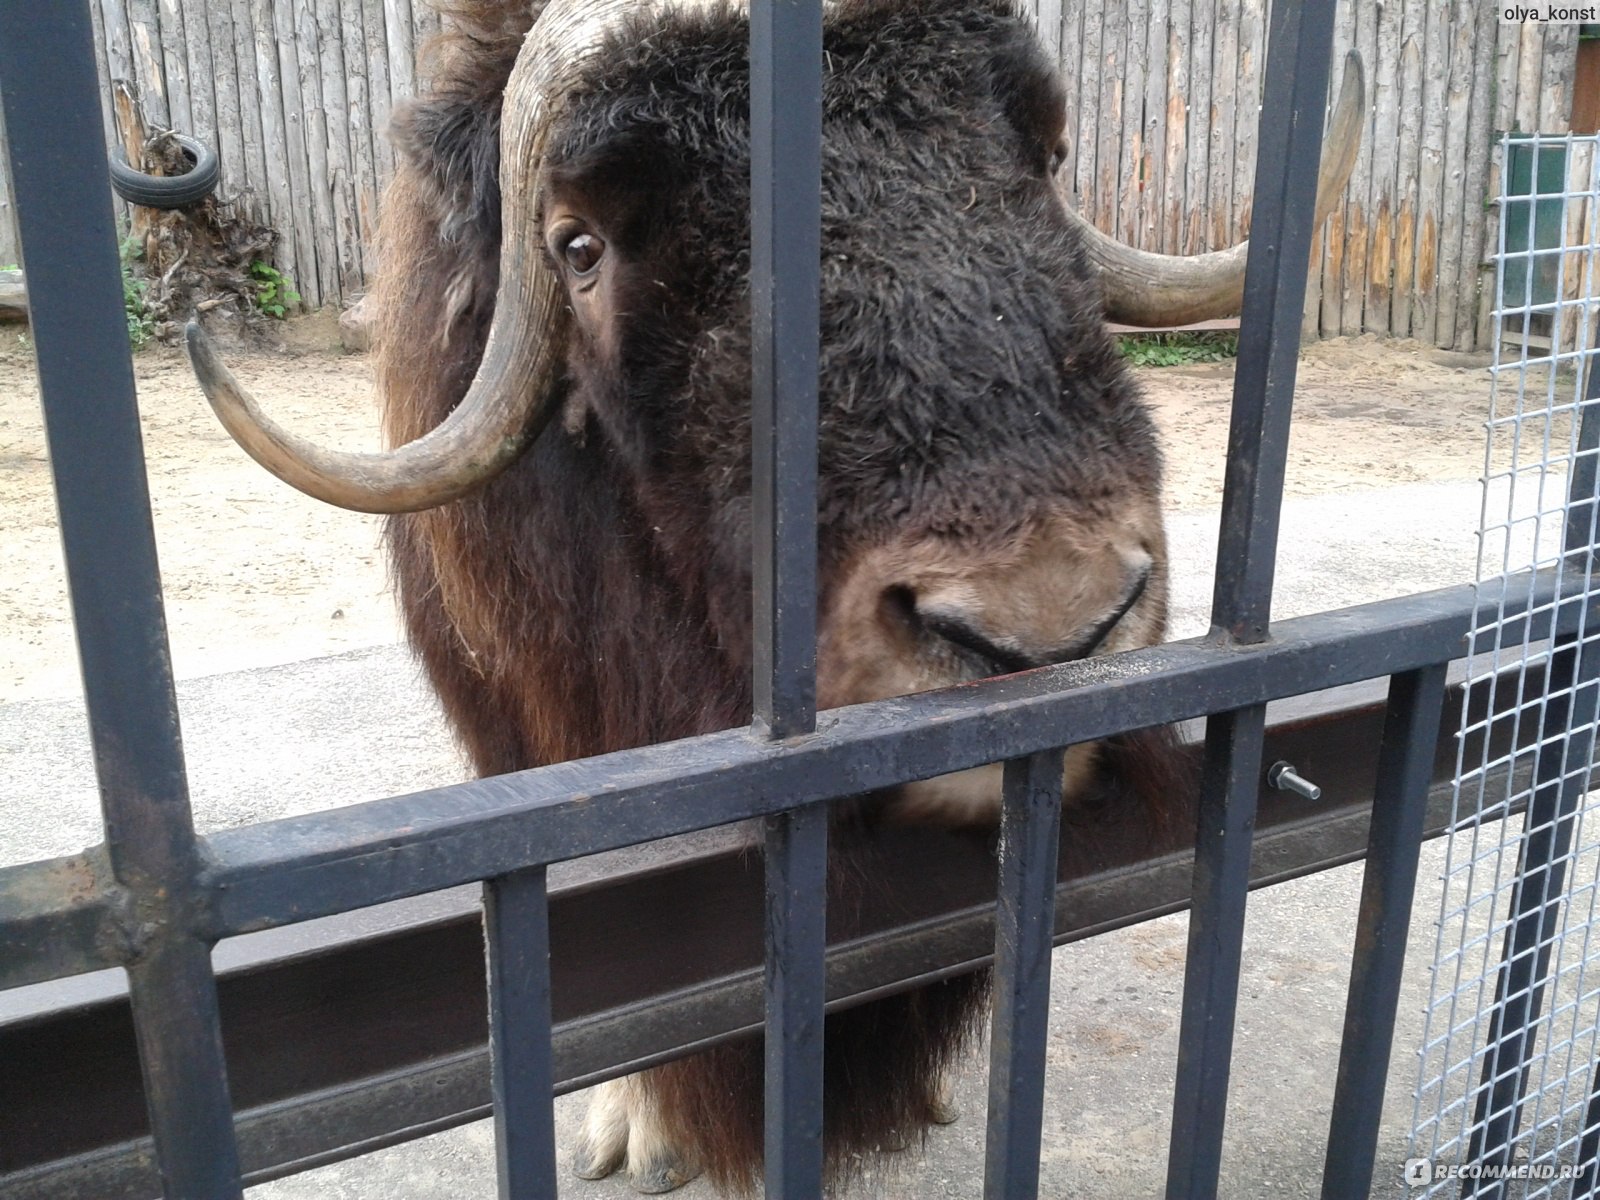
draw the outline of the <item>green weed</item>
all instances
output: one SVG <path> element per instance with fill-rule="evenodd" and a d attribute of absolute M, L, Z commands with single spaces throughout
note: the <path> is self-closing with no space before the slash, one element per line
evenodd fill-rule
<path fill-rule="evenodd" d="M 137 350 L 149 342 L 154 332 L 154 320 L 146 304 L 147 283 L 135 274 L 134 263 L 143 257 L 143 248 L 138 238 L 126 237 L 119 244 L 124 304 L 130 345 Z"/>
<path fill-rule="evenodd" d="M 1143 367 L 1163 367 L 1224 361 L 1236 357 L 1238 352 L 1238 338 L 1236 333 L 1225 331 L 1191 332 L 1123 335 L 1118 338 L 1119 351 L 1131 365 Z"/>
<path fill-rule="evenodd" d="M 294 288 L 292 280 L 270 264 L 260 260 L 251 262 L 250 273 L 256 284 L 256 306 L 264 314 L 277 319 L 285 319 L 288 309 L 300 303 L 301 296 Z"/>

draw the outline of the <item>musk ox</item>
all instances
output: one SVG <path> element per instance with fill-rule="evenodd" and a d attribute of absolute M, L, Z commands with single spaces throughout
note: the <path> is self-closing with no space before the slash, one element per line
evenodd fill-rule
<path fill-rule="evenodd" d="M 656 0 L 471 0 L 453 7 L 430 91 L 396 117 L 400 170 L 384 201 L 376 349 L 388 452 L 356 455 L 315 446 L 271 423 L 192 330 L 195 369 L 225 425 L 256 459 L 293 485 L 339 506 L 389 513 L 388 544 L 409 636 L 476 770 L 490 775 L 744 724 L 751 711 L 748 26 L 737 6 Z M 843 0 L 827 13 L 823 99 L 818 695 L 822 708 L 865 701 L 1151 644 L 1163 636 L 1167 583 L 1156 430 L 1104 326 L 1105 311 L 1146 323 L 1194 319 L 1238 304 L 1243 248 L 1181 261 L 1125 249 L 1092 230 L 1063 203 L 1058 182 L 1066 99 L 1028 24 L 1003 0 Z M 703 1170 L 724 1190 L 749 1189 L 761 1160 L 761 1047 L 739 1043 L 601 1087 L 573 1159 L 588 1178 L 625 1166 L 640 1191 L 664 1191 Z M 965 976 L 829 1016 L 826 1067 L 828 1159 L 836 1168 L 947 1116 L 939 1083 L 986 995 L 983 978 Z M 1000 770 L 990 766 L 856 800 L 833 832 L 835 871 L 870 890 L 874 832 L 893 822 L 994 823 Z M 1151 755 L 1127 740 L 1069 751 L 1064 796 L 1073 803 L 1138 795 Z M 1341 188 L 1353 142 L 1346 128 L 1325 168 L 1325 201 Z"/>

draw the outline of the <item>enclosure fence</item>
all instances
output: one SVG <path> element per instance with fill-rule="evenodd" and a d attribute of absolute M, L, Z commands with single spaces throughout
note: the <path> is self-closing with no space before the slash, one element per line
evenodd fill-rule
<path fill-rule="evenodd" d="M 1576 628 L 1545 642 L 1506 616 L 1527 606 L 1532 572 L 1554 571 L 1567 594 L 1595 592 L 1596 470 L 1600 449 L 1600 329 L 1600 138 L 1507 139 L 1502 154 L 1529 156 L 1533 177 L 1552 181 L 1532 194 L 1501 193 L 1496 280 L 1498 337 L 1492 375 L 1478 569 L 1481 619 L 1469 634 L 1468 678 L 1510 701 L 1463 717 L 1458 740 L 1458 766 L 1413 1121 L 1409 1178 L 1427 1194 L 1587 1196 L 1594 1192 L 1600 1127 L 1600 941 L 1595 935 L 1600 879 L 1600 795 L 1591 792 L 1600 674 L 1600 627 L 1586 609 Z M 1542 208 L 1585 213 L 1582 222 L 1559 221 L 1560 241 L 1540 248 L 1531 235 Z M 1488 738 L 1490 722 L 1509 720 L 1535 733 L 1506 749 Z M 1566 163 L 1577 151 L 1591 164 L 1587 179 L 1537 170 L 1541 158 Z M 1540 303 L 1539 279 L 1556 284 Z"/>
<path fill-rule="evenodd" d="M 68 1151 L 29 1118 L 42 1090 L 72 1085 L 73 1038 L 47 1063 L 0 1073 L 0 1186 L 11 1196 L 238 1197 L 244 1184 L 352 1154 L 417 1127 L 426 1087 L 355 1121 L 263 1123 L 304 1097 L 267 1096 L 236 1114 L 229 1069 L 250 1056 L 236 1035 L 226 1054 L 212 949 L 220 940 L 467 884 L 482 887 L 490 1069 L 501 1197 L 555 1194 L 552 1095 L 765 1027 L 767 1196 L 811 1200 L 820 1195 L 823 1011 L 994 962 L 984 1195 L 1022 1200 L 1038 1194 L 1052 944 L 1066 927 L 1058 873 L 1062 748 L 1156 725 L 1207 718 L 1193 861 L 1165 911 L 1191 906 L 1167 1190 L 1170 1198 L 1217 1195 L 1247 900 L 1264 778 L 1267 702 L 1375 679 L 1388 682 L 1359 764 L 1373 800 L 1371 824 L 1338 853 L 1367 858 L 1322 1185 L 1326 1200 L 1369 1192 L 1409 918 L 1447 676 L 1469 628 L 1495 622 L 1506 645 L 1574 637 L 1574 679 L 1585 678 L 1587 593 L 1560 556 L 1485 605 L 1468 585 L 1277 623 L 1271 621 L 1278 528 L 1335 14 L 1326 0 L 1275 3 L 1257 150 L 1253 226 L 1209 637 L 816 714 L 814 676 L 821 3 L 756 3 L 751 19 L 754 657 L 755 714 L 749 727 L 198 836 L 189 803 L 123 310 L 88 3 L 0 0 L 0 84 L 30 282 L 39 376 L 105 827 L 105 843 L 79 856 L 0 868 L 0 989 L 47 983 L 102 968 L 125 969 L 142 1081 L 142 1125 Z M 553 1022 L 549 864 L 753 818 L 764 827 L 763 935 L 753 1003 L 681 1012 L 664 1003 L 628 1012 L 585 1042 Z M 998 868 L 987 860 L 975 942 L 931 938 L 826 947 L 823 890 L 827 801 L 998 761 L 1005 762 Z M 0 1031 L 0 1061 L 23 1061 L 54 1013 Z M 92 1091 L 62 1118 L 71 1124 L 107 1102 Z M 1529 809 L 1570 792 L 1565 784 L 1532 794 Z M 1593 688 L 1572 684 L 1570 706 L 1593 705 Z M 434 1125 L 468 1119 L 457 1106 Z"/>

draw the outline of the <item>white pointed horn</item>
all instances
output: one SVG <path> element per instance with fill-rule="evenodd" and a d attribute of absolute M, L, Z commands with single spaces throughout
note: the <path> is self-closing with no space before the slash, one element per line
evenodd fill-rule
<path fill-rule="evenodd" d="M 228 432 L 257 462 L 295 488 L 333 505 L 365 512 L 390 513 L 417 511 L 446 503 L 479 488 L 518 459 L 549 420 L 566 311 L 561 284 L 544 262 L 537 216 L 540 165 L 552 117 L 572 83 L 620 20 L 669 5 L 651 0 L 551 0 L 527 35 L 506 87 L 501 134 L 502 244 L 494 314 L 482 359 L 465 397 L 444 422 L 420 438 L 385 452 L 355 453 L 318 446 L 272 421 L 224 366 L 210 341 L 194 323 L 186 331 L 190 359 L 202 389 Z"/>

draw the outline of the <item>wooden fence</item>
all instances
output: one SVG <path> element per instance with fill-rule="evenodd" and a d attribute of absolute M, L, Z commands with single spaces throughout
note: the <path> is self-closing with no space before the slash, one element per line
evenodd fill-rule
<path fill-rule="evenodd" d="M 1497 6 L 1478 0 L 1344 0 L 1336 15 L 1336 53 L 1359 49 L 1366 66 L 1371 114 L 1346 197 L 1316 239 L 1306 312 L 1306 333 L 1326 336 L 1373 331 L 1461 349 L 1488 347 L 1490 282 L 1485 263 L 1494 249 L 1496 213 L 1485 201 L 1499 193 L 1497 133 L 1510 129 L 1566 132 L 1571 117 L 1578 34 L 1576 26 L 1500 25 Z M 1195 253 L 1227 245 L 1248 234 L 1268 8 L 1264 0 L 1032 0 L 1046 44 L 1058 51 L 1077 120 L 1068 160 L 1080 209 L 1103 229 L 1135 245 L 1168 253 Z"/>
<path fill-rule="evenodd" d="M 170 127 L 195 134 L 216 147 L 221 161 L 220 195 L 244 203 L 256 219 L 280 231 L 278 266 L 293 278 L 309 307 L 347 301 L 361 291 L 374 265 L 371 256 L 379 194 L 393 173 L 394 157 L 385 134 L 392 105 L 415 92 L 417 51 L 440 26 L 435 11 L 411 0 L 90 0 L 102 73 L 102 110 L 109 143 L 118 144 L 109 88 L 114 81 L 131 82 L 147 127 Z M 0 189 L 0 266 L 16 256 L 7 193 Z"/>
<path fill-rule="evenodd" d="M 1367 65 L 1371 117 L 1346 200 L 1318 237 L 1306 315 L 1308 334 L 1384 333 L 1466 350 L 1487 346 L 1490 331 L 1485 261 L 1493 246 L 1494 213 L 1485 200 L 1498 192 L 1496 132 L 1507 129 L 1565 132 L 1572 112 L 1578 29 L 1572 26 L 1502 25 L 1486 0 L 1343 0 L 1337 16 L 1337 53 L 1356 47 Z M 418 0 L 92 0 L 106 81 L 132 80 L 151 124 L 174 126 L 214 141 L 222 158 L 222 195 L 239 197 L 283 236 L 278 264 L 294 278 L 309 305 L 350 301 L 368 279 L 377 198 L 394 165 L 383 133 L 391 107 L 416 86 L 416 54 L 438 19 Z M 1188 254 L 1227 245 L 1248 233 L 1268 12 L 1267 0 L 1025 0 L 1064 70 L 1071 108 L 1068 170 L 1082 210 L 1102 228 L 1140 247 Z M 8 221 L 0 210 L 0 266 L 7 258 Z M 108 85 L 104 110 L 108 131 L 113 127 Z"/>

